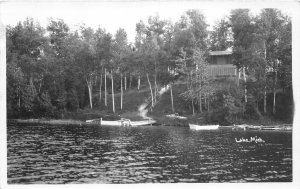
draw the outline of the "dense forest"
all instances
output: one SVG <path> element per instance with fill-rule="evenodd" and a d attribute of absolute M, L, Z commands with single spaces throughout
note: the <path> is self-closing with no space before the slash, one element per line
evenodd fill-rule
<path fill-rule="evenodd" d="M 124 95 L 130 88 L 138 92 L 143 88 L 146 92 L 153 110 L 159 95 L 159 90 L 164 86 L 168 85 L 170 90 L 169 103 L 172 113 L 179 112 L 181 107 L 174 107 L 173 96 L 173 91 L 179 91 L 181 99 L 188 105 L 185 114 L 196 115 L 206 115 L 208 120 L 228 123 L 234 123 L 238 118 L 253 119 L 264 117 L 269 117 L 290 122 L 293 118 L 292 64 L 291 19 L 276 9 L 262 9 L 258 15 L 252 16 L 249 9 L 235 9 L 225 18 L 221 20 L 209 32 L 205 17 L 199 10 L 189 10 L 184 13 L 177 22 L 173 23 L 158 16 L 149 17 L 147 24 L 141 21 L 136 24 L 136 35 L 134 44 L 128 42 L 126 31 L 120 27 L 114 35 L 100 27 L 96 30 L 83 25 L 77 31 L 72 31 L 62 19 L 50 19 L 47 28 L 41 27 L 39 23 L 29 18 L 15 26 L 7 26 L 6 34 L 7 62 L 7 118 L 17 118 L 44 117 L 61 118 L 65 112 L 76 112 L 83 109 L 100 109 L 109 106 L 111 113 L 117 113 L 126 107 L 122 104 L 128 96 Z M 225 79 L 212 79 L 207 73 L 207 68 L 209 64 L 209 51 L 217 51 L 231 49 L 233 53 L 233 63 L 240 71 L 241 78 L 237 84 Z M 115 98 L 119 99 L 116 104 Z"/>

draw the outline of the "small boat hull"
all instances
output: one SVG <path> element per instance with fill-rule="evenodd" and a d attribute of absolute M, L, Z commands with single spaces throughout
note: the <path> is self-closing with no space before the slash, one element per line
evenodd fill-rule
<path fill-rule="evenodd" d="M 100 126 L 127 126 L 131 127 L 144 126 L 155 124 L 157 122 L 154 120 L 136 121 L 125 120 L 109 121 L 105 121 L 101 120 L 100 124 L 102 125 Z"/>
<path fill-rule="evenodd" d="M 145 121 L 132 121 L 130 126 L 134 126 L 133 127 L 137 126 L 141 126 L 152 125 L 156 123 L 156 121 L 154 120 L 147 120 Z"/>
<path fill-rule="evenodd" d="M 122 122 L 118 120 L 119 121 L 102 121 L 101 119 L 100 124 L 102 127 L 103 125 L 106 126 L 122 126 Z"/>
<path fill-rule="evenodd" d="M 189 124 L 190 129 L 195 130 L 217 130 L 219 127 L 219 125 L 203 125 Z"/>

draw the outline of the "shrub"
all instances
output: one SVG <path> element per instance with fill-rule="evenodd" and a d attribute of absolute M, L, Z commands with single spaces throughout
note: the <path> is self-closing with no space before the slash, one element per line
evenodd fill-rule
<path fill-rule="evenodd" d="M 251 102 L 248 102 L 245 107 L 244 117 L 248 119 L 260 119 L 262 116 L 255 104 Z"/>
<path fill-rule="evenodd" d="M 44 92 L 40 95 L 36 96 L 35 100 L 34 101 L 34 116 L 37 117 L 51 117 L 53 116 L 55 107 L 51 104 L 51 100 L 49 95 L 46 91 L 44 94 Z"/>
<path fill-rule="evenodd" d="M 76 111 L 79 107 L 79 102 L 78 97 L 75 90 L 72 89 L 68 91 L 66 97 L 66 106 L 67 110 L 72 111 Z"/>
<path fill-rule="evenodd" d="M 208 118 L 209 122 L 218 123 L 221 125 L 230 125 L 232 124 L 242 115 L 243 111 L 243 106 L 241 100 L 241 95 L 240 91 L 238 87 L 234 85 L 225 85 L 214 92 L 214 99 L 212 103 L 212 110 L 207 116 L 207 120 Z"/>

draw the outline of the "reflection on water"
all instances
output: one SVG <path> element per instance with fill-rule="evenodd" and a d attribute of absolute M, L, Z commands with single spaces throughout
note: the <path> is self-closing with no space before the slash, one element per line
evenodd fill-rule
<path fill-rule="evenodd" d="M 8 184 L 22 183 L 49 183 L 53 184 L 60 183 L 142 183 L 157 182 L 161 183 L 170 182 L 279 182 L 292 181 L 292 134 L 281 132 L 234 132 L 229 129 L 213 131 L 192 131 L 187 128 L 165 127 L 124 128 L 108 127 L 58 126 L 23 126 L 9 125 L 7 134 L 8 146 Z M 236 143 L 234 138 L 249 138 L 254 136 L 261 137 L 266 143 Z"/>

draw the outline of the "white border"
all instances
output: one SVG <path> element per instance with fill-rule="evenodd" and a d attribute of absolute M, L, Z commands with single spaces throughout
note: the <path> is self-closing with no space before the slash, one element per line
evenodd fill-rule
<path fill-rule="evenodd" d="M 300 188 L 300 176 L 299 172 L 300 168 L 299 162 L 300 158 L 300 152 L 299 148 L 300 142 L 299 127 L 300 119 L 298 110 L 299 106 L 300 88 L 299 84 L 300 78 L 299 70 L 300 58 L 299 56 L 300 52 L 299 42 L 300 38 L 300 14 L 299 1 L 281 0 L 283 1 L 252 1 L 248 0 L 238 1 L 224 1 L 219 0 L 211 1 L 195 1 L 197 0 L 189 1 L 166 1 L 158 2 L 160 1 L 147 0 L 146 2 L 126 0 L 114 0 L 113 2 L 124 6 L 124 2 L 131 4 L 131 6 L 161 6 L 168 7 L 168 5 L 175 4 L 178 6 L 183 6 L 187 8 L 195 8 L 199 7 L 204 8 L 224 7 L 235 8 L 280 8 L 285 7 L 292 11 L 292 26 L 293 48 L 292 52 L 293 54 L 293 83 L 295 106 L 295 118 L 293 130 L 293 183 L 249 183 L 237 184 L 233 183 L 207 184 L 141 184 L 119 185 L 111 184 L 101 185 L 87 184 L 69 185 L 71 184 L 63 185 L 7 185 L 7 153 L 6 148 L 7 144 L 6 137 L 6 73 L 5 36 L 0 31 L 0 75 L 1 79 L 0 92 L 0 102 L 1 106 L 0 113 L 0 158 L 0 188 L 61 188 L 85 188 L 83 187 L 96 188 L 102 187 L 109 188 L 137 188 L 144 187 L 142 188 L 165 187 L 180 187 L 199 188 L 205 187 L 209 188 L 214 187 L 231 188 L 260 188 L 258 187 L 267 188 Z M 2 4 L 1 0 L 0 1 L 0 27 L 3 33 L 3 20 L 1 20 Z M 86 3 L 86 1 L 80 0 L 73 0 L 73 2 L 80 3 Z M 55 1 L 58 2 L 66 2 L 65 0 Z M 20 0 L 11 2 L 25 2 Z M 97 0 L 89 0 L 89 2 L 94 2 Z M 111 3 L 108 1 L 100 1 L 106 3 Z"/>

